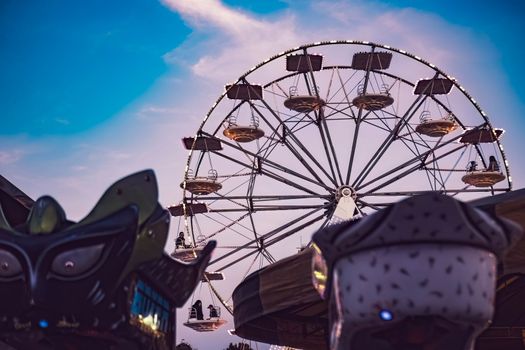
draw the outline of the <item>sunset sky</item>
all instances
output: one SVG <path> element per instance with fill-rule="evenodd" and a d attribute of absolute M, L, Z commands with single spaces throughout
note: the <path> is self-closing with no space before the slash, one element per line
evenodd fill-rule
<path fill-rule="evenodd" d="M 458 79 L 487 113 L 493 125 L 507 130 L 502 141 L 509 160 L 515 188 L 525 188 L 525 168 L 523 155 L 525 126 L 525 88 L 522 60 L 525 56 L 523 39 L 525 35 L 524 4 L 521 0 L 501 0 L 493 7 L 493 2 L 397 0 L 388 1 L 326 0 L 160 0 L 72 0 L 0 0 L 0 108 L 2 112 L 0 132 L 0 173 L 33 198 L 46 194 L 54 196 L 63 206 L 70 219 L 79 220 L 90 210 L 107 186 L 127 174 L 146 168 L 155 169 L 159 182 L 161 203 L 166 206 L 177 203 L 182 196 L 180 188 L 187 152 L 180 141 L 181 137 L 194 135 L 202 119 L 226 85 L 256 64 L 283 50 L 312 42 L 340 39 L 367 40 L 403 49 L 426 59 Z M 217 349 L 217 343 L 210 345 L 210 339 L 226 346 L 231 339 L 223 332 L 203 340 L 179 328 L 179 336 L 185 337 L 202 350 Z"/>

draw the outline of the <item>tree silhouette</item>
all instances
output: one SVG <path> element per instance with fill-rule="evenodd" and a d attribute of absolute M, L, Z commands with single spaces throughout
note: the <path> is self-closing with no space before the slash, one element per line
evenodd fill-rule
<path fill-rule="evenodd" d="M 252 350 L 254 349 L 247 344 L 240 342 L 236 344 L 230 343 L 229 346 L 224 350 Z"/>
<path fill-rule="evenodd" d="M 181 341 L 175 348 L 175 350 L 196 350 L 189 344 L 184 341 Z"/>

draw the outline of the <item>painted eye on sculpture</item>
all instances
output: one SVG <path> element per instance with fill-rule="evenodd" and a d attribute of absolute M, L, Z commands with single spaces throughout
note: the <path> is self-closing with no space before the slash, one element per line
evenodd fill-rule
<path fill-rule="evenodd" d="M 11 253 L 5 250 L 0 249 L 0 277 L 11 277 L 21 273 L 22 271 L 22 267 L 18 259 Z"/>
<path fill-rule="evenodd" d="M 74 249 L 59 254 L 54 258 L 51 269 L 56 274 L 64 276 L 75 276 L 83 273 L 87 271 L 91 268 L 98 262 L 104 248 L 104 244 L 97 245 Z"/>

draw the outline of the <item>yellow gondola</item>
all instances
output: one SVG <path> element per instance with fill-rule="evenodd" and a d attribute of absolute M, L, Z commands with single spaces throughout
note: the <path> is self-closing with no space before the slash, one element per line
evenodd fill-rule
<path fill-rule="evenodd" d="M 383 86 L 380 92 L 364 92 L 364 86 L 360 85 L 358 88 L 358 96 L 355 97 L 352 102 L 354 106 L 370 111 L 380 110 L 393 104 L 394 100 L 388 91 L 388 86 Z"/>
<path fill-rule="evenodd" d="M 430 112 L 426 111 L 421 114 L 420 120 L 420 124 L 416 126 L 415 131 L 421 134 L 432 137 L 441 137 L 446 135 L 452 132 L 457 129 L 458 125 L 455 123 L 454 118 L 450 115 L 440 119 L 435 119 L 433 120 L 430 116 Z"/>
<path fill-rule="evenodd" d="M 284 106 L 289 109 L 293 110 L 300 113 L 309 113 L 318 110 L 325 105 L 325 101 L 318 96 L 310 95 L 299 95 L 296 86 L 291 86 L 289 90 L 289 98 L 284 101 Z"/>
<path fill-rule="evenodd" d="M 501 172 L 500 167 L 498 162 L 494 156 L 490 156 L 487 168 L 483 170 L 478 170 L 476 161 L 472 161 L 470 162 L 467 170 L 467 174 L 462 177 L 462 181 L 467 184 L 471 185 L 475 187 L 490 187 L 501 181 L 502 181 L 507 177 Z"/>
<path fill-rule="evenodd" d="M 462 177 L 462 181 L 466 183 L 475 187 L 490 187 L 501 181 L 502 181 L 506 178 L 501 172 L 497 171 L 474 171 L 468 173 Z"/>
<path fill-rule="evenodd" d="M 218 191 L 222 188 L 221 184 L 217 182 L 217 173 L 214 169 L 210 169 L 207 177 L 196 177 L 188 178 L 180 184 L 180 188 L 184 188 L 191 193 L 195 195 L 207 195 Z"/>

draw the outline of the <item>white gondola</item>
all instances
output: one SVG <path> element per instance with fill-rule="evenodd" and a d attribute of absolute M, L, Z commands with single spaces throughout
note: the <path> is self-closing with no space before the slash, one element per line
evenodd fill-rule
<path fill-rule="evenodd" d="M 354 106 L 370 111 L 380 110 L 393 104 L 394 100 L 388 91 L 388 86 L 384 85 L 383 86 L 380 92 L 364 92 L 364 86 L 360 85 L 358 88 L 358 96 L 355 97 L 352 102 Z"/>
<path fill-rule="evenodd" d="M 319 97 L 311 95 L 299 95 L 296 86 L 292 86 L 289 90 L 289 98 L 284 101 L 284 105 L 289 109 L 293 110 L 300 113 L 309 113 L 313 111 L 318 110 L 325 105 L 325 101 Z"/>
<path fill-rule="evenodd" d="M 218 328 L 227 323 L 228 322 L 220 317 L 220 307 L 215 305 L 211 305 L 207 308 L 210 312 L 207 318 L 203 317 L 203 319 L 198 319 L 197 312 L 193 307 L 189 308 L 188 319 L 183 325 L 196 331 L 201 332 L 209 332 L 217 330 Z M 213 310 L 209 307 L 212 306 Z"/>
<path fill-rule="evenodd" d="M 455 122 L 453 116 L 449 115 L 443 118 L 439 119 L 432 119 L 429 111 L 424 111 L 421 115 L 420 120 L 420 124 L 416 126 L 415 131 L 421 134 L 432 137 L 441 137 L 446 135 L 456 130 L 458 126 Z"/>

